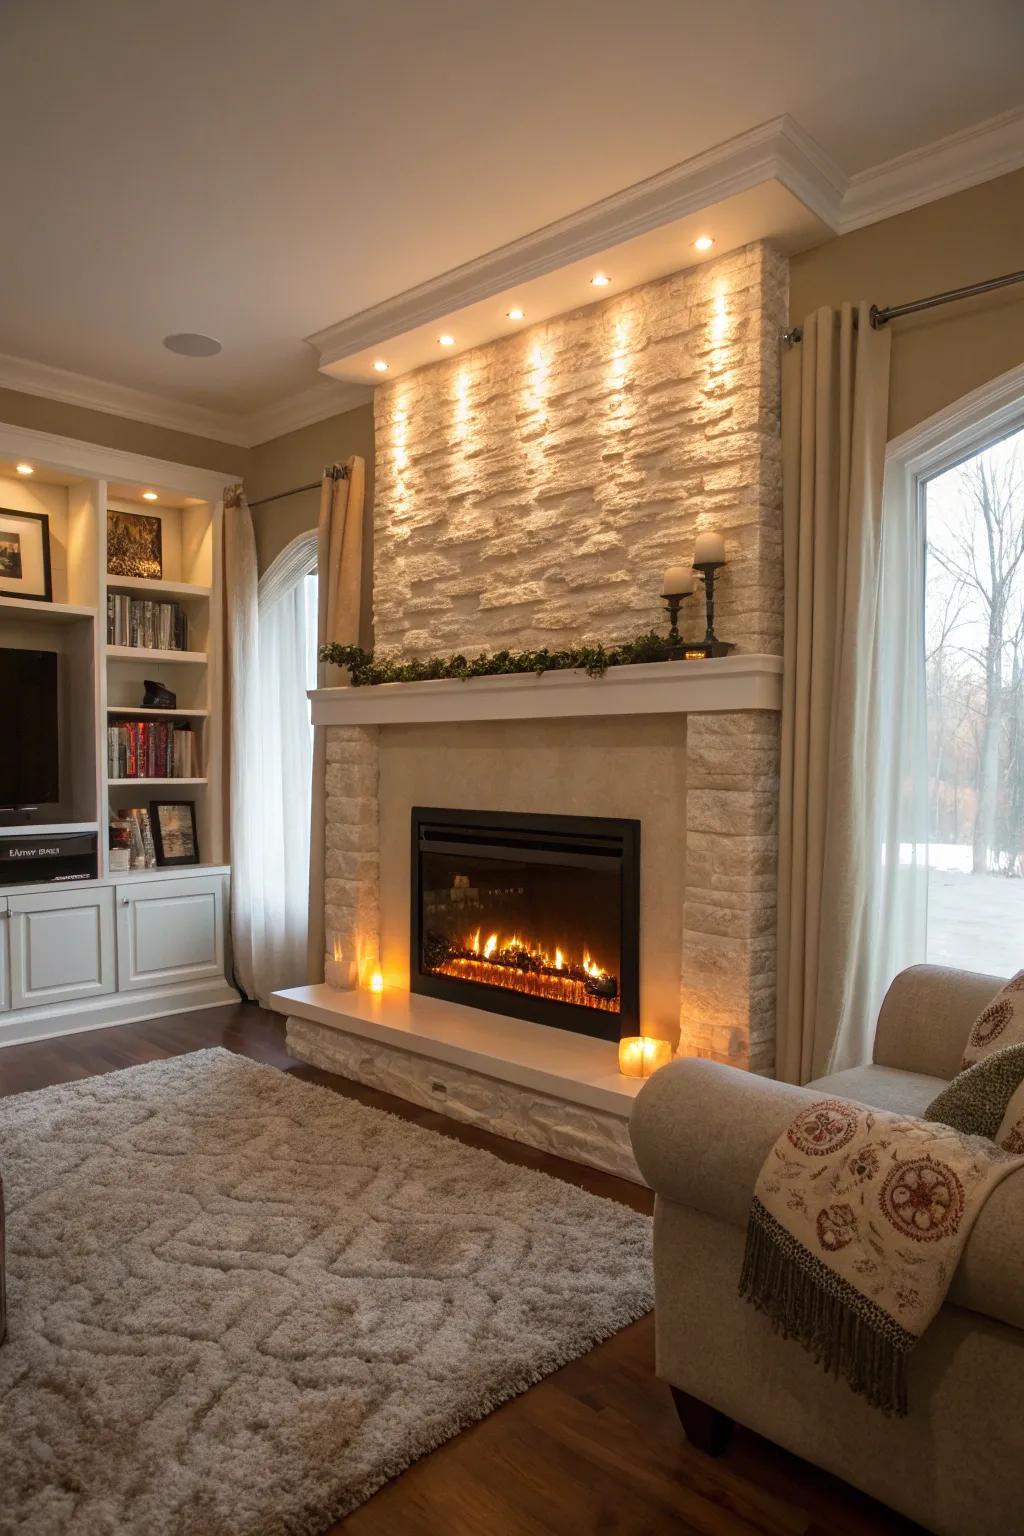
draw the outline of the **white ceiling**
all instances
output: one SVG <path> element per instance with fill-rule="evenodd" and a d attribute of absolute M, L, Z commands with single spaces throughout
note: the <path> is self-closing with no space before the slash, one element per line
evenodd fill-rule
<path fill-rule="evenodd" d="M 777 116 L 788 112 L 848 176 L 1018 105 L 1024 40 L 1024 6 L 1015 0 L 858 0 L 857 5 L 802 0 L 518 0 L 53 0 L 0 0 L 4 63 L 0 108 L 5 194 L 0 258 L 0 352 L 223 413 L 251 414 L 296 394 L 330 403 L 338 386 L 317 373 L 318 354 L 303 338 Z M 165 333 L 208 331 L 225 344 L 219 358 L 175 357 L 160 345 Z"/>

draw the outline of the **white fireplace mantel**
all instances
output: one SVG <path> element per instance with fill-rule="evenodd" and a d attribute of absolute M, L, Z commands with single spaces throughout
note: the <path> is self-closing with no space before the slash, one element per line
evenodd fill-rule
<path fill-rule="evenodd" d="M 325 725 L 383 725 L 674 713 L 777 711 L 781 708 L 782 659 L 776 655 L 747 654 L 711 659 L 619 666 L 594 679 L 581 670 L 479 678 L 317 689 L 310 692 L 313 723 Z"/>

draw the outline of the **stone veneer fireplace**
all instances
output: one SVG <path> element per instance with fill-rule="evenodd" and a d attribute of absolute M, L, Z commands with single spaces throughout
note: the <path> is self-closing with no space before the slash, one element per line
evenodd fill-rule
<path fill-rule="evenodd" d="M 638 1022 L 689 1052 L 765 1073 L 773 1069 L 776 835 L 782 591 L 778 339 L 786 318 L 786 263 L 770 246 L 756 245 L 384 385 L 376 393 L 374 609 L 377 648 L 420 654 L 621 639 L 663 622 L 657 595 L 664 566 L 687 556 L 698 530 L 722 531 L 729 559 L 716 586 L 716 630 L 737 647 L 728 658 L 617 669 L 603 678 L 559 674 L 323 691 L 313 714 L 327 732 L 326 927 L 364 966 L 379 959 L 386 980 L 383 998 L 302 988 L 281 998 L 294 1054 L 543 1146 L 634 1176 L 625 1124 L 635 1085 L 614 1073 L 614 1042 L 452 1003 L 414 990 L 410 831 L 414 807 L 516 816 L 604 817 L 641 823 Z M 698 613 L 683 608 L 684 635 L 701 628 Z"/>

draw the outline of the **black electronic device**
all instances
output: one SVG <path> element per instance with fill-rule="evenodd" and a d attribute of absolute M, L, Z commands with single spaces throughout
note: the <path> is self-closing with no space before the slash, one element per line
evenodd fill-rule
<path fill-rule="evenodd" d="M 3 724 L 0 734 L 0 809 L 24 809 L 54 804 L 60 800 L 58 655 L 53 651 L 0 648 L 0 718 Z"/>
<path fill-rule="evenodd" d="M 97 836 L 95 832 L 7 837 L 0 834 L 0 887 L 18 884 L 73 882 L 95 879 L 98 873 L 97 850 Z"/>

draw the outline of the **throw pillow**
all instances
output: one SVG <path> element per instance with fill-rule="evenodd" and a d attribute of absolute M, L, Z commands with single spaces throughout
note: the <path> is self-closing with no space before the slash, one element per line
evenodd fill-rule
<path fill-rule="evenodd" d="M 961 1071 L 924 1111 L 923 1119 L 943 1123 L 960 1132 L 995 1139 L 1011 1100 L 1024 1080 L 1024 1042 L 994 1052 L 975 1064 Z"/>
<path fill-rule="evenodd" d="M 962 1069 L 972 1066 L 993 1052 L 1011 1044 L 1024 1042 L 1024 969 L 1015 975 L 986 1007 L 975 1022 L 969 1035 L 962 1063 Z"/>
<path fill-rule="evenodd" d="M 995 1138 L 1000 1147 L 1014 1154 L 1024 1154 L 1024 1084 L 1011 1098 L 1002 1123 Z"/>

